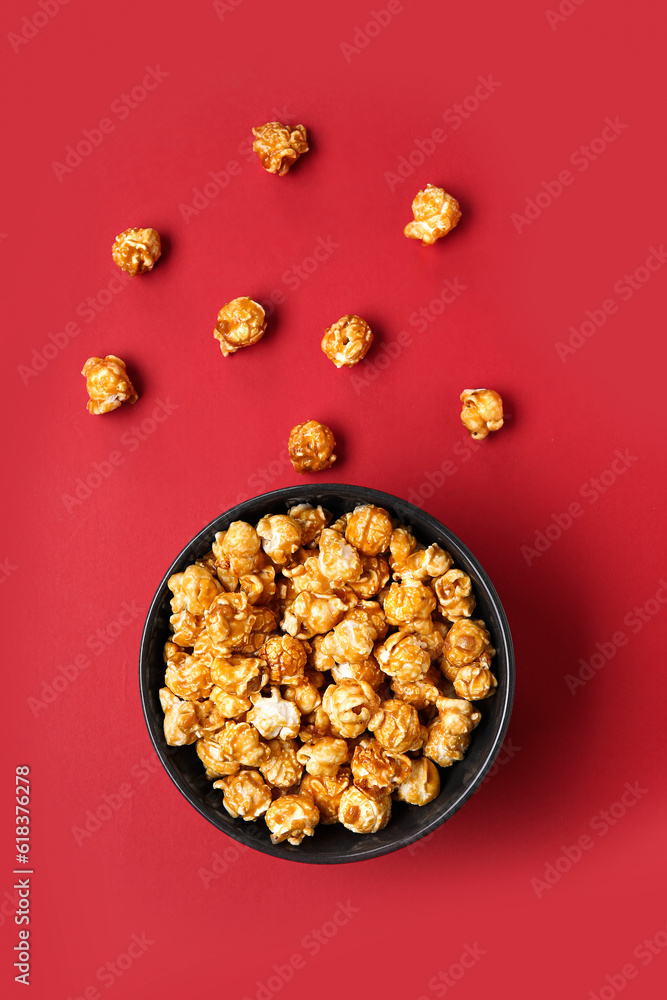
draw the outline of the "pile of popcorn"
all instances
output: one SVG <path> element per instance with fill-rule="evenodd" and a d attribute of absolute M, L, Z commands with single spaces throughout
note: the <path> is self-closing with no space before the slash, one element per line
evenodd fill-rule
<path fill-rule="evenodd" d="M 172 594 L 171 639 L 165 644 L 165 685 L 160 691 L 166 741 L 173 746 L 193 744 L 229 815 L 253 822 L 263 817 L 274 843 L 300 844 L 319 824 L 341 823 L 354 833 L 373 833 L 387 826 L 393 799 L 417 806 L 428 804 L 440 793 L 439 770 L 462 759 L 481 715 L 472 704 L 493 694 L 498 682 L 490 669 L 494 652 L 484 622 L 472 617 L 476 605 L 468 575 L 454 567 L 451 555 L 435 543 L 425 547 L 378 505 L 363 505 L 335 520 L 320 506 L 299 503 L 284 514 L 265 515 L 255 526 L 239 520 L 217 534 L 211 552 L 167 581 Z"/>

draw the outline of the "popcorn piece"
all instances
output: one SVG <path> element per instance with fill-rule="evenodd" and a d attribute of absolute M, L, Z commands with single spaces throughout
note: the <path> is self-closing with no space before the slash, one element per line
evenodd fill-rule
<path fill-rule="evenodd" d="M 349 663 L 365 661 L 371 654 L 377 634 L 371 625 L 367 622 L 361 622 L 349 619 L 347 616 L 325 636 L 320 649 L 325 655 L 330 654 L 337 663 Z"/>
<path fill-rule="evenodd" d="M 125 402 L 136 403 L 138 396 L 127 374 L 125 363 L 118 356 L 109 355 L 104 358 L 94 356 L 89 358 L 84 365 L 81 374 L 86 377 L 86 386 L 89 397 L 87 404 L 87 409 L 91 414 L 98 415 L 112 411 L 119 407 Z"/>
<path fill-rule="evenodd" d="M 344 791 L 349 787 L 351 780 L 349 769 L 345 768 L 340 768 L 335 776 L 325 777 L 306 774 L 301 783 L 300 790 L 310 795 L 319 811 L 321 824 L 328 825 L 338 822 L 340 800 Z"/>
<path fill-rule="evenodd" d="M 208 699 L 201 702 L 192 702 L 197 720 L 198 727 L 200 731 L 198 735 L 203 735 L 207 733 L 215 733 L 223 728 L 227 720 L 221 715 L 215 702 Z"/>
<path fill-rule="evenodd" d="M 329 632 L 341 619 L 349 608 L 339 596 L 318 596 L 304 591 L 297 596 L 286 613 L 281 627 L 291 635 L 308 639 L 315 635 Z"/>
<path fill-rule="evenodd" d="M 461 619 L 453 623 L 444 641 L 444 654 L 448 662 L 454 667 L 461 667 L 472 663 L 488 652 L 492 657 L 495 652 L 490 645 L 490 638 L 482 620 Z"/>
<path fill-rule="evenodd" d="M 240 593 L 234 594 L 220 593 L 204 616 L 204 631 L 196 642 L 194 649 L 195 653 L 209 651 L 215 656 L 226 653 L 248 642 L 255 620 L 246 596 Z"/>
<path fill-rule="evenodd" d="M 451 554 L 435 543 L 426 548 L 420 547 L 411 553 L 395 573 L 403 580 L 410 578 L 423 582 L 442 575 L 448 571 L 453 561 Z"/>
<path fill-rule="evenodd" d="M 325 691 L 322 700 L 322 708 L 329 718 L 332 732 L 336 737 L 353 738 L 361 735 L 366 728 L 371 729 L 379 720 L 380 701 L 372 687 L 364 681 L 344 680 L 337 684 L 332 684 Z"/>
<path fill-rule="evenodd" d="M 384 605 L 384 610 L 387 620 L 394 625 L 401 625 L 412 622 L 416 619 L 427 619 L 436 608 L 436 600 L 431 590 L 418 581 L 408 578 L 402 584 L 392 583 L 385 598 Z"/>
<path fill-rule="evenodd" d="M 381 668 L 391 677 L 401 681 L 415 681 L 426 675 L 431 663 L 431 658 L 417 635 L 399 631 L 389 636 L 384 643 L 376 647 L 375 655 Z"/>
<path fill-rule="evenodd" d="M 343 662 L 339 664 L 333 663 L 330 669 L 334 680 L 337 684 L 347 679 L 362 681 L 370 685 L 376 691 L 386 679 L 385 675 L 372 656 L 367 659 L 359 662 Z"/>
<path fill-rule="evenodd" d="M 297 753 L 297 760 L 304 765 L 308 774 L 324 777 L 334 777 L 341 765 L 347 762 L 349 755 L 348 747 L 345 739 L 325 737 L 304 745 Z"/>
<path fill-rule="evenodd" d="M 441 767 L 446 767 L 458 760 L 462 759 L 470 741 L 470 734 L 481 719 L 481 715 L 467 700 L 443 698 L 438 699 L 438 717 L 428 726 L 428 737 L 424 745 L 423 753 Z"/>
<path fill-rule="evenodd" d="M 362 574 L 358 581 L 350 582 L 351 589 L 362 599 L 368 599 L 377 595 L 386 585 L 390 576 L 389 566 L 386 560 L 381 557 L 362 556 Z"/>
<path fill-rule="evenodd" d="M 269 680 L 272 685 L 297 685 L 304 679 L 304 670 L 307 660 L 306 645 L 300 640 L 288 635 L 269 637 L 262 648 L 262 654 L 269 666 Z"/>
<path fill-rule="evenodd" d="M 214 336 L 219 342 L 222 355 L 226 357 L 242 348 L 254 345 L 263 337 L 266 329 L 265 311 L 261 305 L 247 297 L 239 297 L 225 304 L 219 312 L 214 330 Z"/>
<path fill-rule="evenodd" d="M 413 706 L 419 711 L 425 710 L 428 706 L 433 705 L 442 694 L 441 688 L 442 678 L 432 665 L 425 674 L 416 680 L 404 681 L 397 678 L 392 678 L 391 687 L 397 699 Z"/>
<path fill-rule="evenodd" d="M 216 739 L 220 746 L 226 760 L 237 762 L 247 767 L 256 767 L 268 758 L 270 754 L 269 748 L 262 741 L 256 728 L 248 722 L 237 722 L 228 721 L 216 735 Z"/>
<path fill-rule="evenodd" d="M 349 515 L 345 530 L 345 537 L 361 554 L 368 556 L 376 556 L 388 549 L 393 531 L 393 525 L 389 515 L 384 509 L 371 504 L 359 506 Z"/>
<path fill-rule="evenodd" d="M 170 624 L 173 631 L 172 640 L 181 647 L 193 647 L 201 635 L 204 627 L 202 618 L 198 616 L 194 616 L 189 611 L 184 610 L 170 617 Z"/>
<path fill-rule="evenodd" d="M 334 584 L 340 584 L 358 580 L 362 574 L 362 566 L 359 554 L 354 546 L 350 545 L 340 533 L 332 529 L 324 528 L 320 534 L 319 562 L 322 573 Z"/>
<path fill-rule="evenodd" d="M 355 785 L 368 795 L 375 798 L 391 794 L 410 775 L 411 761 L 407 756 L 384 748 L 376 739 L 364 740 L 355 748 L 351 764 L 351 769 Z"/>
<path fill-rule="evenodd" d="M 320 705 L 311 713 L 303 718 L 302 723 L 304 723 L 299 733 L 299 739 L 304 743 L 311 743 L 320 738 L 332 735 L 330 719 Z"/>
<path fill-rule="evenodd" d="M 289 457 L 295 470 L 300 473 L 321 471 L 329 468 L 336 460 L 337 456 L 333 453 L 336 446 L 334 435 L 328 426 L 314 420 L 309 420 L 293 427 L 290 433 L 288 444 Z"/>
<path fill-rule="evenodd" d="M 267 566 L 255 573 L 244 575 L 239 578 L 239 586 L 241 590 L 247 597 L 249 603 L 253 605 L 267 604 L 274 596 L 276 592 L 275 576 L 276 572 L 274 566 Z M 258 631 L 255 625 L 253 630 Z"/>
<path fill-rule="evenodd" d="M 298 522 L 287 515 L 271 515 L 261 519 L 257 526 L 257 532 L 262 540 L 262 547 L 264 551 L 273 562 L 279 565 L 285 564 L 289 558 L 299 547 L 301 543 L 301 528 Z"/>
<path fill-rule="evenodd" d="M 376 739 L 385 749 L 405 753 L 421 749 L 427 735 L 425 727 L 421 724 L 417 711 L 413 706 L 396 699 L 390 699 L 381 703 L 380 710 L 367 728 L 373 732 Z"/>
<path fill-rule="evenodd" d="M 319 821 L 319 811 L 312 797 L 306 791 L 282 796 L 273 802 L 268 809 L 265 819 L 271 833 L 271 842 L 276 844 L 285 841 L 297 847 L 302 841 L 305 836 L 312 836 L 315 828 Z"/>
<path fill-rule="evenodd" d="M 259 769 L 268 783 L 275 788 L 287 789 L 300 782 L 303 771 L 303 766 L 297 759 L 296 743 L 292 740 L 273 739 L 268 742 L 270 757 L 260 764 Z"/>
<path fill-rule="evenodd" d="M 212 680 L 225 694 L 246 699 L 251 695 L 261 690 L 266 682 L 268 674 L 265 660 L 254 657 L 248 657 L 237 655 L 229 655 L 222 657 L 215 657 L 212 661 L 210 671 Z"/>
<path fill-rule="evenodd" d="M 223 590 L 218 580 L 214 578 L 208 570 L 199 565 L 194 564 L 187 567 L 183 573 L 172 575 L 168 581 L 168 586 L 174 595 L 171 603 L 172 611 L 179 612 L 185 609 L 193 615 L 202 615 L 210 609 L 215 599 Z"/>
<path fill-rule="evenodd" d="M 209 668 L 204 662 L 196 657 L 187 654 L 173 643 L 167 643 L 167 647 L 171 647 L 178 652 L 168 655 L 165 682 L 171 691 L 181 699 L 189 701 L 198 701 L 208 698 L 211 692 L 213 685 Z"/>
<path fill-rule="evenodd" d="M 376 833 L 387 825 L 391 815 L 391 799 L 389 795 L 375 798 L 368 795 L 361 789 L 353 785 L 344 791 L 340 801 L 339 810 L 339 820 L 345 827 L 353 832 L 361 834 Z"/>
<path fill-rule="evenodd" d="M 317 556 L 310 554 L 303 561 L 300 556 L 298 561 L 283 569 L 283 574 L 291 579 L 296 592 L 300 593 L 306 591 L 322 596 L 333 593 L 331 583 L 323 573 Z M 311 553 L 315 550 L 302 549 L 302 554 Z"/>
<path fill-rule="evenodd" d="M 253 151 L 257 153 L 263 166 L 268 172 L 282 176 L 286 174 L 299 157 L 308 151 L 307 133 L 304 125 L 298 125 L 292 128 L 274 120 L 251 130 L 256 138 L 253 144 Z"/>
<path fill-rule="evenodd" d="M 330 521 L 331 515 L 320 506 L 315 507 L 305 503 L 292 507 L 288 512 L 289 516 L 298 522 L 301 528 L 301 545 L 309 546 L 317 542 L 321 531 Z"/>
<path fill-rule="evenodd" d="M 308 715 L 321 705 L 321 696 L 317 686 L 311 680 L 304 678 L 298 684 L 291 686 L 287 686 L 284 690 L 283 694 L 286 700 L 293 701 L 299 711 L 303 715 Z"/>
<path fill-rule="evenodd" d="M 470 701 L 481 700 L 493 694 L 497 686 L 497 680 L 483 658 L 481 661 L 476 661 L 457 670 L 453 683 L 457 695 L 461 698 Z"/>
<path fill-rule="evenodd" d="M 463 391 L 460 397 L 463 407 L 461 414 L 461 420 L 463 424 L 470 433 L 473 439 L 482 440 L 487 437 L 489 432 L 499 430 L 503 425 L 503 402 L 501 396 L 493 390 L 481 389 L 474 390 L 468 389 Z"/>
<path fill-rule="evenodd" d="M 373 337 L 371 329 L 363 319 L 355 315 L 346 315 L 327 329 L 321 342 L 321 349 L 337 367 L 352 367 L 364 358 L 372 343 Z"/>
<path fill-rule="evenodd" d="M 214 782 L 214 788 L 219 788 L 223 790 L 223 804 L 228 813 L 234 818 L 242 817 L 246 821 L 254 821 L 267 812 L 271 804 L 271 790 L 265 783 L 260 773 L 254 770 L 244 770 L 227 778 Z"/>
<path fill-rule="evenodd" d="M 234 719 L 243 716 L 251 709 L 252 705 L 249 698 L 228 693 L 216 685 L 213 688 L 210 694 L 210 699 L 216 706 L 221 716 L 225 719 Z"/>
<path fill-rule="evenodd" d="M 165 702 L 161 690 L 160 695 L 165 715 L 164 722 L 164 733 L 167 744 L 171 746 L 181 746 L 194 743 L 202 734 L 194 703 L 178 699 L 168 704 L 168 708 L 164 707 Z"/>
<path fill-rule="evenodd" d="M 400 784 L 395 793 L 396 799 L 412 805 L 423 806 L 434 800 L 440 792 L 440 779 L 438 770 L 432 761 L 424 757 L 410 761 L 411 769 L 407 778 Z"/>
<path fill-rule="evenodd" d="M 217 532 L 213 548 L 217 567 L 230 572 L 233 576 L 238 577 L 255 573 L 263 567 L 264 559 L 260 552 L 261 540 L 255 528 L 247 522 L 241 521 L 235 521 L 230 524 L 226 532 Z"/>
<path fill-rule="evenodd" d="M 434 186 L 429 183 L 425 189 L 418 192 L 412 204 L 412 209 L 415 221 L 409 223 L 404 229 L 404 234 L 409 238 L 421 240 L 422 245 L 431 245 L 446 234 L 457 225 L 461 217 L 460 207 L 458 201 L 442 189 Z"/>
<path fill-rule="evenodd" d="M 272 687 L 270 697 L 263 697 L 259 694 L 251 697 L 254 707 L 248 714 L 246 718 L 261 734 L 266 739 L 292 739 L 296 737 L 299 731 L 300 723 L 300 713 L 293 703 L 282 698 L 278 687 Z"/>
<path fill-rule="evenodd" d="M 472 584 L 469 576 L 459 569 L 450 569 L 432 583 L 441 613 L 451 621 L 455 621 L 460 618 L 470 617 L 475 606 L 475 599 L 472 593 Z"/>
<path fill-rule="evenodd" d="M 197 754 L 204 764 L 207 778 L 211 780 L 236 773 L 241 765 L 237 762 L 227 760 L 221 746 L 214 737 L 207 736 L 197 740 L 196 747 Z"/>
<path fill-rule="evenodd" d="M 389 561 L 391 568 L 395 574 L 400 575 L 400 571 L 415 548 L 417 543 L 410 529 L 405 527 L 398 527 L 392 533 L 389 546 L 390 550 L 390 557 Z"/>
<path fill-rule="evenodd" d="M 131 276 L 151 270 L 161 255 L 161 242 L 159 234 L 155 229 L 151 228 L 142 229 L 138 228 L 131 228 L 118 235 L 112 247 L 112 258 L 119 267 Z"/>

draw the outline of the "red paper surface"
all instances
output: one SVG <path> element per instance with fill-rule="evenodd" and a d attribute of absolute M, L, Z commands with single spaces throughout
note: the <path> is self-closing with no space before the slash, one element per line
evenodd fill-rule
<path fill-rule="evenodd" d="M 5 997 L 175 999 L 199 992 L 262 1000 L 278 997 L 517 997 L 658 998 L 667 973 L 665 885 L 665 691 L 660 637 L 667 599 L 659 485 L 664 481 L 661 294 L 665 278 L 664 79 L 664 5 L 587 2 L 443 5 L 433 0 L 371 3 L 237 0 L 187 4 L 9 0 L 3 5 L 3 201 L 0 244 L 4 294 L 2 603 L 5 616 L 5 695 L 0 842 L 0 987 Z M 372 862 L 331 868 L 294 865 L 239 848 L 191 809 L 158 765 L 141 714 L 136 673 L 140 632 L 149 601 L 172 558 L 201 527 L 239 499 L 297 481 L 284 452 L 291 425 L 311 417 L 331 424 L 339 444 L 339 462 L 315 481 L 362 483 L 418 501 L 460 535 L 486 567 L 506 606 L 517 650 L 517 695 L 505 750 L 490 781 L 426 843 Z M 211 333 L 219 306 L 239 294 L 278 303 L 261 344 L 224 360 Z M 110 353 L 125 358 L 141 399 L 103 418 L 87 415 L 81 367 L 88 355 Z M 277 117 L 307 125 L 313 148 L 285 178 L 267 175 L 248 149 L 251 126 Z M 403 238 L 413 196 L 428 182 L 444 186 L 462 201 L 458 230 L 429 249 Z M 27 764 L 31 781 L 30 925 L 15 925 L 14 771 Z M 377 334 L 371 354 L 355 369 L 337 371 L 318 348 L 324 328 L 349 311 L 365 316 Z M 114 236 L 129 226 L 156 226 L 166 251 L 152 273 L 124 282 L 109 255 Z M 459 423 L 459 393 L 477 385 L 500 390 L 508 416 L 503 430 L 475 448 Z M 14 981 L 19 930 L 30 930 L 30 988 Z M 84 829 L 90 814 L 104 817 L 92 833 Z"/>

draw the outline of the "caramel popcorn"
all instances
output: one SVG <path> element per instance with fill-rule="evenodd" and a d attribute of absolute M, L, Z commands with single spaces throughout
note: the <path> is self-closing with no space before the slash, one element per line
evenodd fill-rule
<path fill-rule="evenodd" d="M 214 336 L 219 342 L 222 355 L 226 357 L 242 348 L 251 346 L 258 342 L 264 334 L 266 329 L 265 311 L 261 305 L 247 297 L 241 297 L 232 300 L 224 305 L 219 312 L 214 330 Z"/>
<path fill-rule="evenodd" d="M 319 811 L 311 795 L 304 791 L 297 794 L 290 794 L 282 796 L 276 800 L 270 805 L 266 815 L 266 822 L 271 834 L 271 842 L 276 844 L 286 840 L 290 844 L 297 846 L 302 842 L 304 836 L 312 836 L 315 828 L 319 821 Z"/>
<path fill-rule="evenodd" d="M 366 503 L 333 519 L 320 505 L 297 504 L 285 514 L 266 514 L 256 526 L 239 520 L 215 535 L 211 550 L 170 578 L 172 634 L 164 647 L 165 685 L 160 691 L 166 743 L 175 747 L 194 744 L 208 779 L 224 792 L 224 806 L 234 818 L 266 820 L 273 842 L 299 844 L 318 825 L 340 822 L 353 833 L 373 833 L 389 822 L 392 797 L 409 805 L 425 805 L 439 795 L 439 770 L 462 758 L 481 715 L 473 705 L 493 694 L 498 683 L 490 668 L 494 652 L 484 621 L 469 618 L 475 605 L 470 577 L 452 565 L 452 555 L 436 543 L 421 545 L 407 525 L 397 525 L 383 508 Z"/>
<path fill-rule="evenodd" d="M 292 128 L 274 120 L 252 130 L 255 140 L 253 144 L 253 151 L 257 153 L 264 169 L 273 174 L 285 175 L 300 156 L 309 150 L 306 131 L 304 125 L 298 125 Z"/>
<path fill-rule="evenodd" d="M 346 315 L 326 330 L 321 343 L 322 350 L 337 368 L 353 366 L 363 359 L 372 344 L 373 334 L 368 324 L 361 317 L 354 315 Z"/>
<path fill-rule="evenodd" d="M 407 776 L 396 790 L 395 795 L 396 799 L 412 805 L 423 806 L 434 800 L 440 792 L 440 779 L 438 771 L 434 763 L 426 757 L 422 757 L 415 760 L 410 761 L 411 768 Z"/>
<path fill-rule="evenodd" d="M 339 820 L 345 827 L 353 832 L 363 834 L 374 833 L 385 827 L 389 821 L 391 814 L 391 796 L 371 797 L 356 785 L 352 785 L 343 792 L 339 806 Z"/>
<path fill-rule="evenodd" d="M 485 389 L 467 389 L 461 394 L 460 399 L 463 404 L 463 408 L 461 412 L 461 421 L 471 435 L 473 439 L 482 440 L 486 438 L 490 431 L 498 431 L 503 425 L 503 402 L 501 396 L 493 390 Z"/>
<path fill-rule="evenodd" d="M 421 240 L 422 245 L 432 245 L 457 225 L 461 217 L 460 207 L 458 201 L 442 189 L 434 186 L 429 183 L 425 189 L 418 192 L 412 204 L 412 209 L 415 221 L 409 223 L 404 230 L 404 234 L 409 238 Z"/>
<path fill-rule="evenodd" d="M 437 699 L 438 717 L 428 726 L 428 737 L 424 745 L 424 754 L 441 767 L 447 767 L 456 761 L 462 759 L 470 741 L 470 734 L 481 719 L 481 715 L 467 700 L 443 698 Z"/>
<path fill-rule="evenodd" d="M 86 386 L 89 397 L 87 404 L 88 411 L 95 415 L 103 414 L 115 410 L 125 402 L 136 403 L 138 396 L 127 374 L 125 363 L 118 357 L 110 354 L 104 358 L 94 356 L 89 358 L 84 365 L 81 374 L 86 377 Z"/>
<path fill-rule="evenodd" d="M 254 821 L 267 812 L 271 804 L 272 797 L 270 788 L 264 781 L 260 773 L 254 770 L 244 770 L 214 783 L 214 787 L 223 789 L 223 804 L 228 813 L 234 818 L 242 817 L 246 821 Z"/>
<path fill-rule="evenodd" d="M 314 420 L 309 420 L 293 427 L 289 435 L 288 448 L 289 456 L 295 471 L 300 473 L 321 471 L 329 468 L 336 460 L 337 456 L 333 453 L 336 446 L 334 435 L 328 426 Z"/>
<path fill-rule="evenodd" d="M 118 235 L 112 247 L 112 258 L 119 267 L 131 276 L 151 270 L 161 255 L 161 242 L 159 234 L 155 229 L 149 228 L 144 229 L 136 228 L 131 228 Z"/>
<path fill-rule="evenodd" d="M 354 750 L 351 765 L 354 784 L 368 795 L 375 798 L 388 795 L 406 780 L 411 771 L 411 761 L 406 755 L 385 749 L 376 739 L 363 740 Z"/>
<path fill-rule="evenodd" d="M 345 537 L 360 553 L 366 556 L 377 556 L 388 549 L 393 531 L 393 525 L 389 514 L 383 509 L 374 505 L 363 505 L 356 508 L 348 517 L 345 530 Z"/>

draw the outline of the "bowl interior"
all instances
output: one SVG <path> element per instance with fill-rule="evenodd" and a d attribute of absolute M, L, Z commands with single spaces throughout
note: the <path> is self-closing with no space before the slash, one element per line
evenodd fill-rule
<path fill-rule="evenodd" d="M 270 492 L 234 507 L 207 526 L 183 549 L 165 575 L 150 606 L 143 632 L 140 655 L 140 683 L 144 713 L 150 736 L 165 769 L 180 791 L 202 815 L 232 838 L 273 856 L 309 863 L 342 863 L 372 858 L 399 849 L 428 834 L 451 816 L 479 786 L 500 748 L 509 722 L 514 688 L 513 651 L 508 623 L 496 592 L 482 567 L 458 538 L 434 518 L 409 503 L 391 495 L 361 487 L 342 485 L 302 485 Z M 225 529 L 233 520 L 245 520 L 255 524 L 265 514 L 285 512 L 288 507 L 305 502 L 320 504 L 336 517 L 362 503 L 376 503 L 403 523 L 411 525 L 418 541 L 426 545 L 436 542 L 451 552 L 455 565 L 470 575 L 477 603 L 474 616 L 485 620 L 496 654 L 493 668 L 498 680 L 497 694 L 476 704 L 483 718 L 474 732 L 464 759 L 441 771 L 441 793 L 433 802 L 421 808 L 393 802 L 390 824 L 378 833 L 359 836 L 339 825 L 318 826 L 313 837 L 306 838 L 298 848 L 286 843 L 272 845 L 266 823 L 233 819 L 222 806 L 222 793 L 211 786 L 194 746 L 169 747 L 164 739 L 162 711 L 158 693 L 164 682 L 163 646 L 169 637 L 170 597 L 167 581 L 172 573 L 178 572 L 210 550 L 216 532 Z"/>

